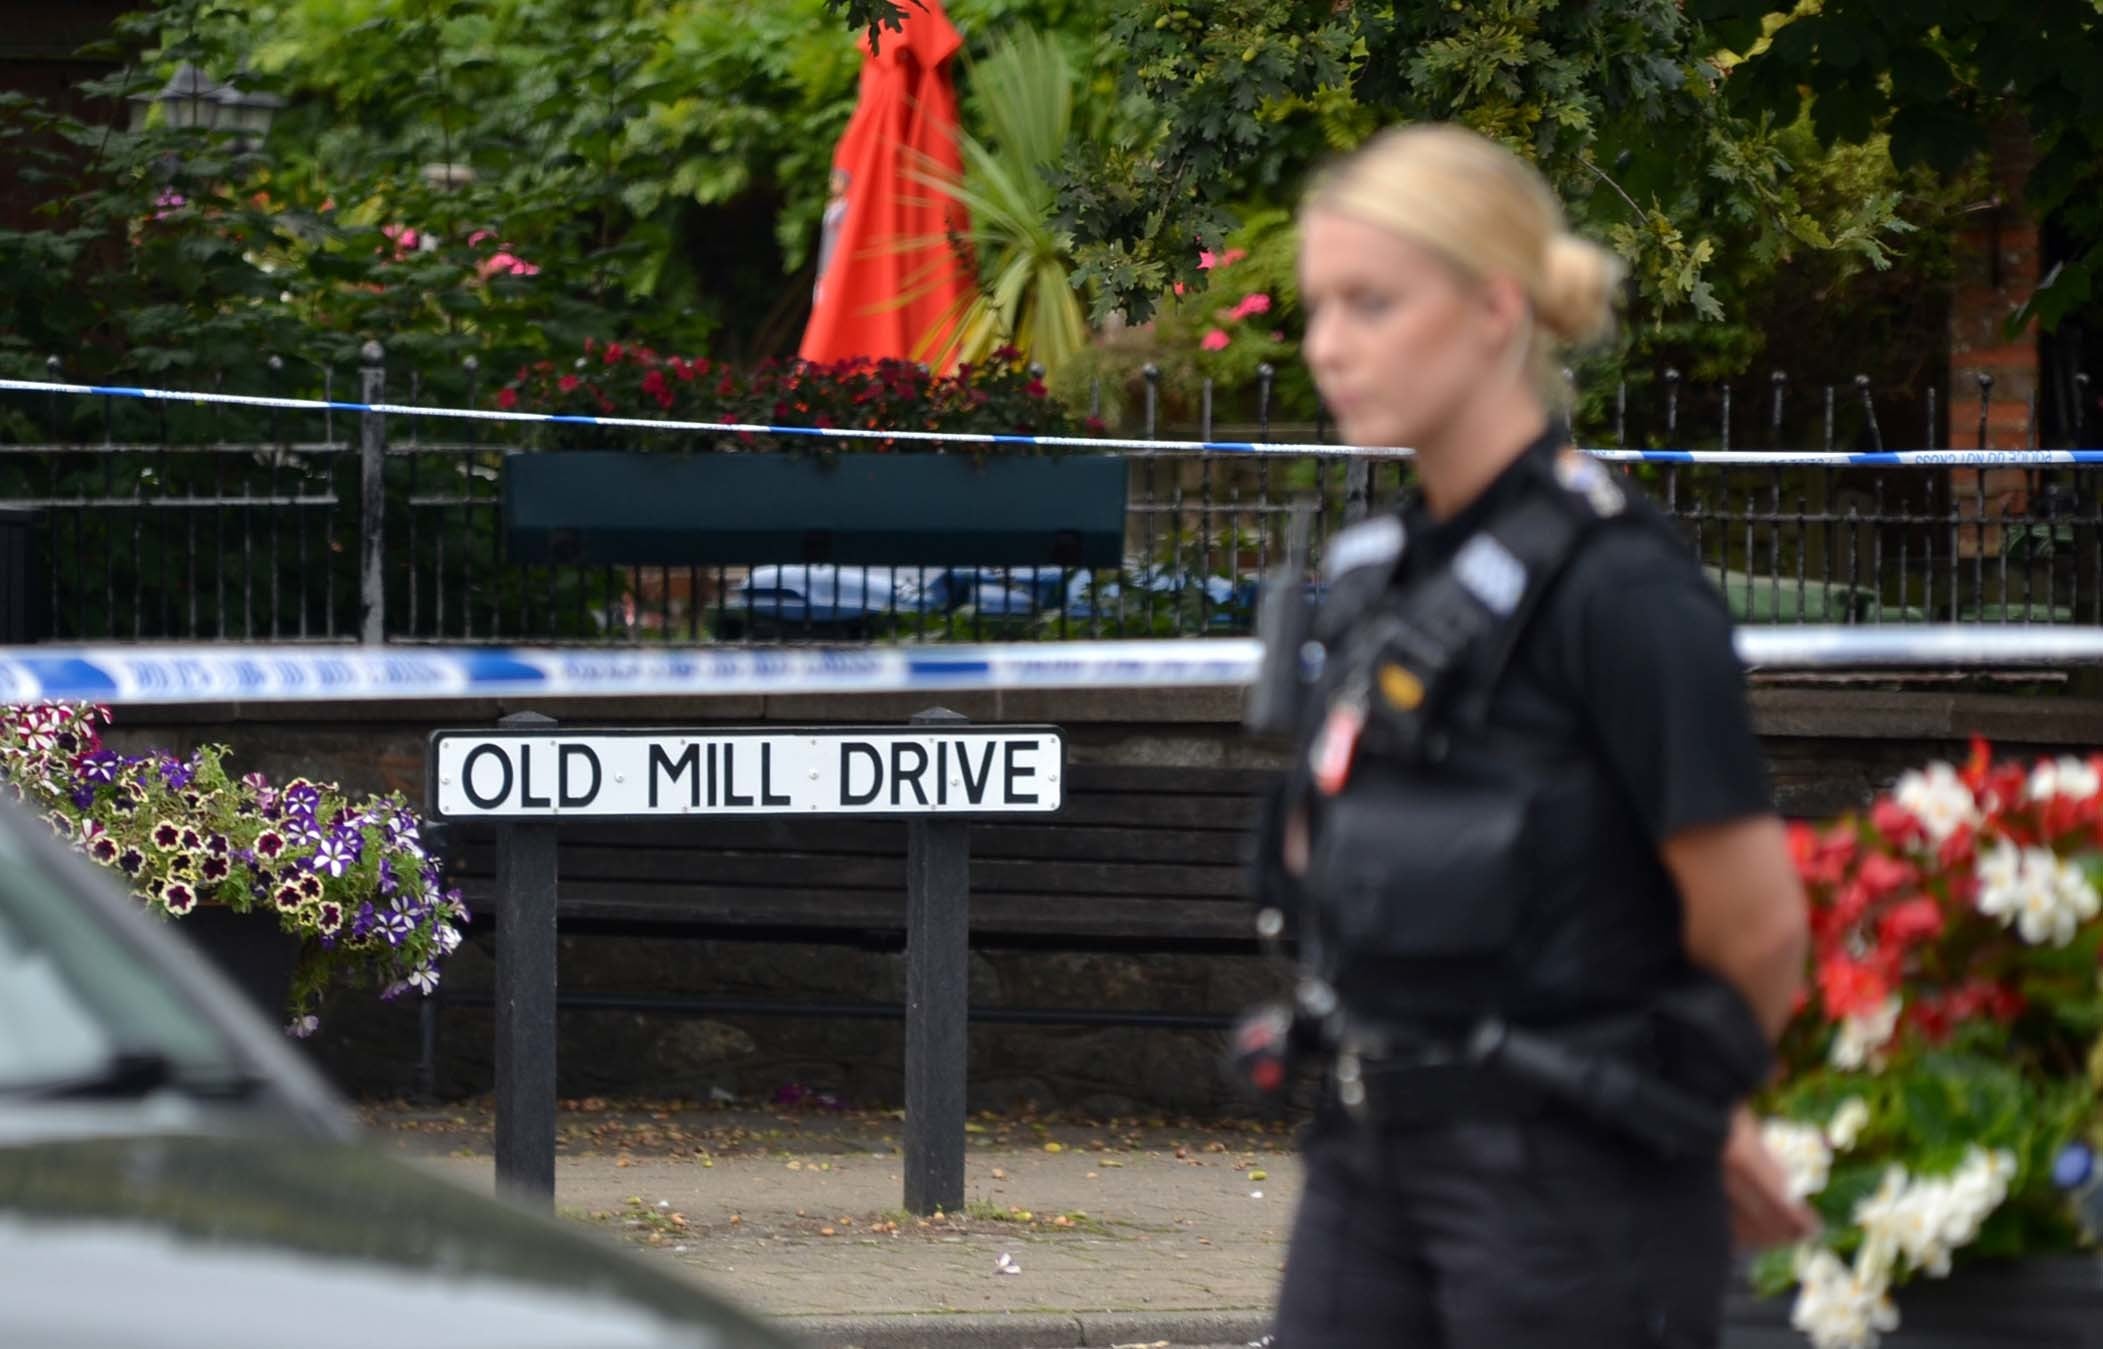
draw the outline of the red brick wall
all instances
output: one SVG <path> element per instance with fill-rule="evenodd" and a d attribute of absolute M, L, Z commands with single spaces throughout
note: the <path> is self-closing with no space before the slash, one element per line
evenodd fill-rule
<path fill-rule="evenodd" d="M 2032 403 L 2039 389 L 2039 349 L 2034 324 L 2011 342 L 2004 324 L 2040 281 L 2040 232 L 2023 199 L 2023 184 L 2035 161 L 2036 149 L 2027 128 L 2018 121 L 2001 126 L 1990 142 L 1992 188 L 2001 204 L 1969 216 L 1972 223 L 1957 243 L 1958 274 L 1950 313 L 1949 444 L 1962 448 L 2027 448 L 2032 432 Z M 1954 470 L 1950 476 L 1962 518 L 1975 519 L 1987 519 L 2026 509 L 2031 475 L 2023 470 Z M 1999 552 L 2001 531 L 1988 524 L 1983 538 L 1974 526 L 1960 531 L 1959 550 L 1961 556 Z M 1993 378 L 1981 441 L 1979 376 Z"/>

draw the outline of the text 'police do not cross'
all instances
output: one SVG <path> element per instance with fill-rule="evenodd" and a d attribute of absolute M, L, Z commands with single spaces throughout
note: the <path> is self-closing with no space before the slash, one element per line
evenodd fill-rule
<path fill-rule="evenodd" d="M 429 801 L 441 818 L 620 817 L 770 814 L 875 814 L 898 815 L 1056 812 L 1062 799 L 1063 742 L 1057 729 L 1040 727 L 961 727 L 936 729 L 838 728 L 786 730 L 612 731 L 573 734 L 443 731 L 431 737 Z"/>

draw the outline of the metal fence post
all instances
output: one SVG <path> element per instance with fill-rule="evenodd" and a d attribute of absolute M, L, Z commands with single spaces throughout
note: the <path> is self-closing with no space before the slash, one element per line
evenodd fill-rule
<path fill-rule="evenodd" d="M 361 499 L 359 559 L 360 642 L 377 645 L 385 640 L 385 611 L 384 536 L 386 428 L 384 414 L 368 411 L 361 413 Z M 361 349 L 361 402 L 369 405 L 383 401 L 385 388 L 384 347 L 377 341 L 367 341 Z"/>
<path fill-rule="evenodd" d="M 909 820 L 907 846 L 907 988 L 905 1026 L 904 1208 L 917 1215 L 959 1210 L 964 1202 L 968 992 L 969 833 L 966 823 L 935 817 Z M 943 727 L 965 722 L 965 717 L 947 708 L 932 708 L 913 715 L 912 725 Z"/>
<path fill-rule="evenodd" d="M 497 1185 L 520 1198 L 552 1204 L 554 1189 L 557 951 L 557 826 L 550 822 L 505 823 L 497 829 L 495 875 L 497 898 L 495 997 L 495 1165 Z M 554 719 L 524 711 L 499 719 L 500 727 L 553 730 Z"/>

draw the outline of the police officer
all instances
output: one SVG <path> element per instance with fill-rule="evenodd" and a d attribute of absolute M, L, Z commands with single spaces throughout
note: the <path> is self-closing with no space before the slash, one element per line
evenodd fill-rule
<path fill-rule="evenodd" d="M 1325 1069 L 1273 1336 L 1278 1348 L 1714 1345 L 1732 1250 L 1796 1240 L 1812 1231 L 1742 1102 L 1771 1070 L 1770 1050 L 1798 994 L 1805 951 L 1804 906 L 1749 719 L 1727 611 L 1670 522 L 1609 470 L 1570 449 L 1555 414 L 1559 349 L 1605 332 L 1617 270 L 1610 254 L 1565 232 L 1560 206 L 1533 168 L 1471 131 L 1427 124 L 1386 132 L 1319 180 L 1303 207 L 1300 262 L 1306 360 L 1348 443 L 1415 449 L 1415 499 L 1336 535 L 1323 550 L 1324 597 L 1293 646 L 1293 754 L 1263 838 L 1264 930 L 1292 938 L 1303 970 L 1291 1024 Z"/>

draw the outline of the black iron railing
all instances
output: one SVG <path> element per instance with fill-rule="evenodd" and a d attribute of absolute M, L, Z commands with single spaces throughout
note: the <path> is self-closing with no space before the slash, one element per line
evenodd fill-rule
<path fill-rule="evenodd" d="M 1407 461 L 1282 454 L 1132 454 L 1126 565 L 1114 570 L 518 566 L 503 556 L 500 495 L 505 455 L 534 447 L 533 428 L 332 410 L 308 412 L 0 394 L 0 508 L 28 512 L 39 635 L 58 640 L 287 640 L 479 643 L 1066 638 L 1247 632 L 1258 578 L 1276 561 L 1293 500 L 1314 499 L 1316 545 L 1348 521 L 1389 504 L 1409 484 Z M 1688 541 L 1744 623 L 2103 622 L 2103 479 L 2091 468 L 1819 467 L 1656 463 L 1621 470 L 1683 523 Z M 2035 444 L 2035 408 L 1996 407 L 1989 379 L 1961 412 L 1929 390 L 1914 399 L 1873 398 L 1864 379 L 1804 388 L 1776 374 L 1751 410 L 1763 448 L 1884 449 L 1881 421 L 1918 407 L 1922 432 L 1906 449 L 1945 446 L 1944 418 L 1980 446 L 2004 435 L 2011 410 Z M 1579 442 L 1591 446 L 1745 450 L 1748 401 L 1727 387 L 1694 389 L 1668 371 L 1655 381 L 1621 383 L 1580 400 Z M 1218 399 L 1207 386 L 1194 425 L 1166 425 L 1149 371 L 1136 435 L 1326 444 L 1327 427 L 1272 422 L 1270 379 Z M 395 401 L 471 407 L 482 398 L 472 364 L 437 381 L 406 375 Z M 359 372 L 322 371 L 300 387 L 372 403 L 389 394 L 389 375 L 374 358 Z M 682 450 L 706 446 L 690 434 L 606 433 L 604 448 Z M 242 391 L 295 391 L 280 362 Z M 1215 422 L 1214 405 L 1248 407 L 1248 422 Z"/>

